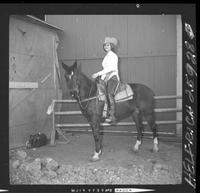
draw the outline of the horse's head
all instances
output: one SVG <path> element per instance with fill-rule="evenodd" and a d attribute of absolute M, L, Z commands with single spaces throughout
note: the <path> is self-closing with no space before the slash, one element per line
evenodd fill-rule
<path fill-rule="evenodd" d="M 72 66 L 68 66 L 62 62 L 62 66 L 65 71 L 65 77 L 67 85 L 68 88 L 71 95 L 76 98 L 79 94 L 80 90 L 79 92 L 80 81 L 79 74 L 79 70 L 77 66 L 77 62 L 76 60 Z"/>

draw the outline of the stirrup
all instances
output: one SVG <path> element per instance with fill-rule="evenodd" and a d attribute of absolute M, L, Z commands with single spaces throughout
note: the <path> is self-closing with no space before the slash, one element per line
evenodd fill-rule
<path fill-rule="evenodd" d="M 109 117 L 105 119 L 105 123 L 106 122 L 113 125 L 117 123 L 117 122 L 116 118 L 110 117 Z"/>

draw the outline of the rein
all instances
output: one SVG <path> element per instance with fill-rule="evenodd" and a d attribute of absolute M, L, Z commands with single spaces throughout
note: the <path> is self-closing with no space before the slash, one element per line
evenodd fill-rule
<path fill-rule="evenodd" d="M 82 100 L 81 100 L 79 95 L 76 97 L 78 97 L 78 101 L 82 109 L 85 110 L 87 108 L 89 100 L 90 101 L 96 99 L 98 99 L 96 98 L 104 95 L 104 94 L 99 95 L 97 96 L 97 95 L 93 97 L 90 97 L 90 96 L 93 86 L 91 86 L 90 91 L 88 97 Z M 84 102 L 87 102 L 87 103 L 84 108 L 83 106 L 84 105 L 80 104 Z"/>

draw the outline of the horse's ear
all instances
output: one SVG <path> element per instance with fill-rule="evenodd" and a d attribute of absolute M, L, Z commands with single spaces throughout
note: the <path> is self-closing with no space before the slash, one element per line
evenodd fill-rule
<path fill-rule="evenodd" d="M 79 63 L 77 67 L 78 72 L 81 72 L 81 64 Z"/>
<path fill-rule="evenodd" d="M 81 72 L 81 64 L 77 62 L 77 61 L 76 59 L 73 65 L 73 67 L 77 72 Z"/>
<path fill-rule="evenodd" d="M 77 69 L 77 61 L 76 59 L 73 65 L 73 68 L 76 69 Z"/>
<path fill-rule="evenodd" d="M 65 64 L 62 62 L 62 66 L 64 70 L 68 71 L 69 67 Z"/>

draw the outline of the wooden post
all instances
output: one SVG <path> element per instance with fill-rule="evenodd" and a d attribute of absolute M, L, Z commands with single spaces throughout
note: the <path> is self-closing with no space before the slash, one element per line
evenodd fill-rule
<path fill-rule="evenodd" d="M 177 15 L 176 17 L 176 21 L 177 37 L 177 69 L 176 86 L 176 95 L 182 95 L 182 24 L 181 15 Z M 176 127 L 177 136 L 180 137 L 182 137 L 182 124 L 177 124 Z M 176 108 L 180 109 L 181 108 L 182 110 L 182 99 L 177 99 L 176 102 Z M 176 115 L 176 119 L 178 120 L 182 120 L 182 112 L 177 112 Z"/>
<path fill-rule="evenodd" d="M 55 143 L 56 128 L 55 125 L 55 102 L 53 99 L 53 105 L 52 120 L 52 125 L 53 123 L 52 128 L 53 126 L 52 130 L 51 135 L 50 145 L 52 145 L 52 147 Z"/>

